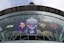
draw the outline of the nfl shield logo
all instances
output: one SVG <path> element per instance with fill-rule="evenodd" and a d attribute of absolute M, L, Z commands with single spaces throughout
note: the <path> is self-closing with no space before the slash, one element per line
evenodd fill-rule
<path fill-rule="evenodd" d="M 23 21 L 24 20 L 18 22 L 18 23 L 16 31 L 17 30 L 18 31 L 22 31 L 23 33 L 26 29 L 26 21 L 25 20 Z"/>
<path fill-rule="evenodd" d="M 33 34 L 37 34 L 37 20 L 33 18 L 31 18 L 27 20 L 27 30 L 28 34 L 33 35 Z"/>

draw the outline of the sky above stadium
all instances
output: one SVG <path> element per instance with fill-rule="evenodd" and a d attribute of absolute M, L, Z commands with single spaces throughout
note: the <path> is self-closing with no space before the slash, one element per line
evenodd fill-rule
<path fill-rule="evenodd" d="M 27 5 L 31 2 L 34 2 L 36 4 L 34 5 L 39 5 L 51 7 L 64 11 L 64 0 L 0 0 L 0 11 L 8 8 L 19 6 L 23 5 Z"/>

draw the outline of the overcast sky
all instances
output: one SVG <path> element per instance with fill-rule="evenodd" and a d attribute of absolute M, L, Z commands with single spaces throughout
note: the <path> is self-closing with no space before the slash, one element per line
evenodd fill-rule
<path fill-rule="evenodd" d="M 33 2 L 37 5 L 47 6 L 52 7 L 57 9 L 62 10 L 64 11 L 64 0 L 0 0 L 0 11 L 11 7 L 19 6 L 23 5 L 27 5 L 31 2 Z"/>

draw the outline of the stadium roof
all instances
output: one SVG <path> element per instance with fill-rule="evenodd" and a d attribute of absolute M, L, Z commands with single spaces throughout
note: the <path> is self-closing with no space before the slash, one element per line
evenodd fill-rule
<path fill-rule="evenodd" d="M 37 5 L 35 5 L 35 4 L 31 2 L 29 5 L 25 5 L 16 7 L 9 8 L 2 11 L 0 11 L 0 16 L 10 13 L 21 11 L 44 11 L 53 13 L 58 14 L 62 16 L 64 16 L 64 12 L 60 10 L 53 8 L 45 6 Z"/>

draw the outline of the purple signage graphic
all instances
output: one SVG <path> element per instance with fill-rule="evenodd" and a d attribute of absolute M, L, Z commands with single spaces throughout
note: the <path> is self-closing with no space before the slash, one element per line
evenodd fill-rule
<path fill-rule="evenodd" d="M 17 29 L 16 30 L 18 31 L 22 31 L 23 33 L 26 29 L 26 20 L 23 20 L 19 21 L 17 25 Z"/>

